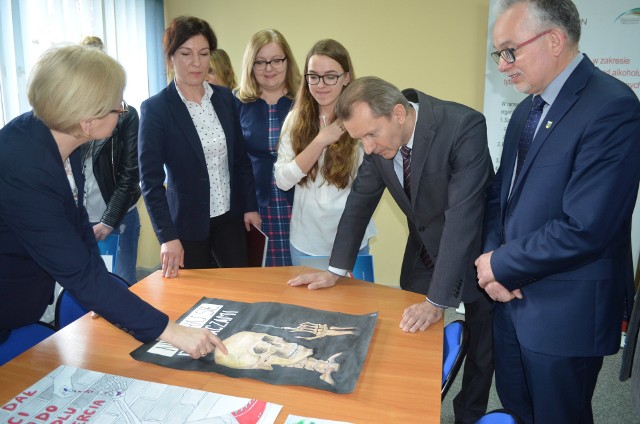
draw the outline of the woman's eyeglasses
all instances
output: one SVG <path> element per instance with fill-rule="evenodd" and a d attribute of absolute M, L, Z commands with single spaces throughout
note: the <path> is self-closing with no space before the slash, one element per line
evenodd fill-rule
<path fill-rule="evenodd" d="M 129 108 L 128 104 L 123 100 L 120 109 L 115 109 L 110 111 L 109 113 L 116 113 L 122 116 L 128 112 Z"/>

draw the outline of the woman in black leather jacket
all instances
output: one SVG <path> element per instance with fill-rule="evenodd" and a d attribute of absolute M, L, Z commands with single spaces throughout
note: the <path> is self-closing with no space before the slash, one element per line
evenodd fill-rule
<path fill-rule="evenodd" d="M 128 111 L 120 117 L 111 137 L 105 139 L 91 141 L 82 146 L 84 163 L 83 172 L 85 176 L 85 205 L 97 241 L 105 240 L 110 234 L 119 235 L 116 258 L 113 271 L 131 284 L 136 282 L 136 266 L 138 242 L 140 230 L 140 221 L 136 204 L 141 194 L 139 185 L 138 154 L 137 150 L 139 117 L 137 111 L 128 105 Z"/>

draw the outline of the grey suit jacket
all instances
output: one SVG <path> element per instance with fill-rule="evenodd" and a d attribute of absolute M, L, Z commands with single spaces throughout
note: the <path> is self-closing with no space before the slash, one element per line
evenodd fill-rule
<path fill-rule="evenodd" d="M 330 261 L 331 266 L 343 269 L 352 269 L 366 227 L 386 187 L 407 218 L 409 236 L 402 265 L 401 280 L 409 279 L 419 258 L 420 247 L 424 244 L 435 265 L 427 295 L 432 302 L 447 306 L 457 306 L 461 300 L 471 302 L 483 295 L 477 284 L 474 262 L 481 252 L 482 226 L 486 192 L 494 174 L 487 143 L 485 118 L 482 114 L 461 104 L 440 100 L 413 89 L 402 91 L 406 98 L 419 105 L 411 162 L 411 202 L 407 197 L 393 167 L 393 161 L 377 155 L 367 155 L 359 169 L 346 204 L 338 229 Z"/>

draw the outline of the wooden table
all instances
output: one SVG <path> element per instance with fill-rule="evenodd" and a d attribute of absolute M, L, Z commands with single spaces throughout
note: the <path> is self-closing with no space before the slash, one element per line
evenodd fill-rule
<path fill-rule="evenodd" d="M 176 370 L 136 361 L 128 354 L 141 344 L 103 319 L 91 319 L 88 314 L 0 368 L 0 406 L 62 364 L 139 379 L 231 395 L 259 399 L 284 405 L 276 423 L 283 423 L 289 414 L 359 423 L 439 423 L 443 332 L 442 321 L 422 333 L 403 333 L 398 326 L 404 307 L 424 300 L 423 296 L 398 289 L 344 278 L 335 288 L 311 291 L 303 287 L 288 287 L 284 281 L 312 269 L 301 267 L 201 270 L 181 270 L 179 278 L 163 279 L 159 270 L 133 286 L 131 290 L 147 301 L 165 312 L 174 320 L 185 312 L 203 296 L 245 302 L 271 301 L 343 313 L 362 314 L 378 311 L 379 316 L 364 366 L 354 392 L 350 394 L 338 394 L 300 386 L 277 386 L 254 380 L 228 377 L 219 374 Z"/>

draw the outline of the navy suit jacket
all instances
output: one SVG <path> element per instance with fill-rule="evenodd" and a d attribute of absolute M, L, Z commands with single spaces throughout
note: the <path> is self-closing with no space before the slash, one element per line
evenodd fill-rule
<path fill-rule="evenodd" d="M 430 300 L 440 305 L 457 307 L 461 300 L 472 303 L 482 295 L 477 284 L 474 262 L 481 251 L 483 216 L 487 189 L 494 174 L 488 149 L 485 119 L 482 114 L 463 105 L 434 98 L 416 90 L 409 89 L 402 92 L 407 99 L 419 105 L 411 161 L 411 201 L 406 195 L 393 167 L 393 161 L 374 154 L 366 155 L 353 184 L 339 225 L 329 265 L 342 269 L 352 269 L 366 227 L 386 187 L 407 218 L 409 235 L 402 266 L 401 279 L 410 278 L 423 243 L 435 264 L 427 295 Z"/>
<path fill-rule="evenodd" d="M 87 309 L 95 311 L 108 320 L 133 334 L 137 339 L 146 342 L 156 339 L 164 330 L 168 321 L 167 316 L 149 305 L 111 278 L 99 254 L 97 244 L 83 204 L 84 184 L 80 151 L 76 150 L 70 157 L 73 174 L 78 190 L 78 206 L 74 199 L 57 144 L 48 128 L 30 112 L 19 116 L 0 130 L 0 330 L 17 328 L 38 321 L 53 297 L 55 280 L 71 292 Z"/>
<path fill-rule="evenodd" d="M 139 163 L 142 191 L 152 224 L 160 243 L 178 239 L 194 241 L 206 239 L 209 235 L 210 217 L 210 183 L 202 143 L 186 106 L 178 94 L 175 83 L 171 82 L 165 89 L 142 103 L 141 108 L 139 139 Z M 231 190 L 230 214 L 240 216 L 246 212 L 257 211 L 257 206 L 251 164 L 247 156 L 233 95 L 227 87 L 212 86 L 214 91 L 211 101 L 224 131 L 226 139 Z"/>
<path fill-rule="evenodd" d="M 486 215 L 484 251 L 494 251 L 490 263 L 496 280 L 509 290 L 522 289 L 524 300 L 514 299 L 516 332 L 521 345 L 530 350 L 545 354 L 568 356 L 603 356 L 618 351 L 625 298 L 631 302 L 633 285 L 631 249 L 631 218 L 636 199 L 640 174 L 640 105 L 636 96 L 625 84 L 595 68 L 586 55 L 564 84 L 540 126 L 510 196 L 509 191 L 516 157 L 518 141 L 532 104 L 530 95 L 515 109 L 508 126 L 499 170 L 489 195 Z"/>

